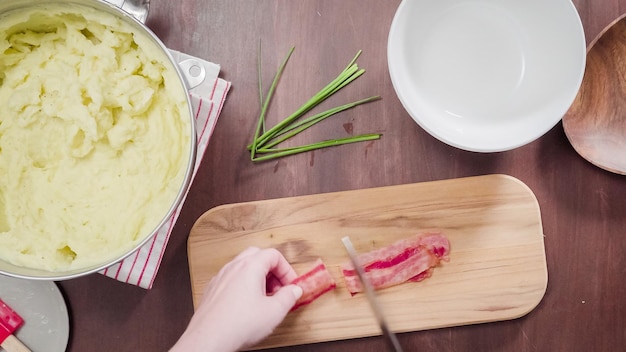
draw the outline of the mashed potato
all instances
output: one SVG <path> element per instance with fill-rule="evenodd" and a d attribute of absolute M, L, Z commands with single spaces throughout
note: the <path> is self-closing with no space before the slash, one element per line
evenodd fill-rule
<path fill-rule="evenodd" d="M 47 5 L 38 9 L 18 10 L 0 19 L 0 259 L 21 266 L 50 271 L 76 270 L 112 260 L 130 250 L 154 230 L 170 210 L 183 183 L 192 148 L 189 109 L 184 88 L 160 47 L 114 16 L 76 5 Z"/>

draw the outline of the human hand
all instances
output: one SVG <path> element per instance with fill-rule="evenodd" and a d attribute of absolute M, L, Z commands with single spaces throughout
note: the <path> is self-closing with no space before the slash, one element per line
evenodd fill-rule
<path fill-rule="evenodd" d="M 226 264 L 204 289 L 203 297 L 186 330 L 171 351 L 235 351 L 255 344 L 270 334 L 276 326 L 280 323 L 302 294 L 302 289 L 295 285 L 289 285 L 297 276 L 294 270 L 281 253 L 275 249 L 262 249 L 251 247 L 242 252 L 230 262 Z"/>

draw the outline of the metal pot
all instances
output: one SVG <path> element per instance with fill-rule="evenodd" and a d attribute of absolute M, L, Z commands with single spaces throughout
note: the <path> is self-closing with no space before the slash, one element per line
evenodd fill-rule
<path fill-rule="evenodd" d="M 190 63 L 176 63 L 169 51 L 154 33 L 143 24 L 147 15 L 149 0 L 109 0 L 109 2 L 101 0 L 1 0 L 0 5 L 0 18 L 9 11 L 26 8 L 36 7 L 46 4 L 77 4 L 90 7 L 121 19 L 132 26 L 137 32 L 149 39 L 156 45 L 169 60 L 170 68 L 176 72 L 183 92 L 187 92 L 198 79 L 197 73 L 193 76 L 189 70 Z M 53 272 L 17 266 L 0 259 L 0 274 L 21 278 L 41 280 L 65 280 L 97 272 L 122 260 L 136 251 L 154 236 L 159 228 L 167 221 L 182 202 L 189 188 L 195 163 L 196 151 L 197 146 L 195 122 L 192 111 L 189 94 L 184 94 L 187 102 L 190 129 L 188 145 L 189 149 L 189 157 L 186 163 L 184 180 L 165 217 L 154 228 L 150 233 L 146 233 L 140 241 L 131 249 L 122 255 L 99 264 L 84 268 L 61 272 Z"/>

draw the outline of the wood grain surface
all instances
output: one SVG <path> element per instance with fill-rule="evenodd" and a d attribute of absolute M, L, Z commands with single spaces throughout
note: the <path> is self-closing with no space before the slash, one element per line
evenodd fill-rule
<path fill-rule="evenodd" d="M 536 199 L 531 191 L 520 180 L 504 175 L 488 175 L 469 178 L 411 184 L 226 205 L 214 208 L 202 215 L 191 230 L 188 242 L 188 253 L 194 302 L 199 302 L 205 285 L 225 264 L 249 246 L 278 248 L 298 272 L 305 272 L 318 257 L 323 260 L 337 283 L 337 288 L 311 304 L 290 314 L 274 333 L 256 348 L 263 348 L 369 336 L 381 334 L 364 295 L 350 296 L 343 281 L 340 266 L 349 259 L 341 243 L 342 236 L 350 236 L 358 252 L 364 252 L 384 246 L 430 228 L 441 228 L 451 242 L 451 260 L 436 268 L 433 277 L 419 283 L 408 283 L 379 291 L 379 296 L 391 330 L 404 332 L 517 318 L 531 311 L 543 297 L 547 284 L 547 272 L 540 212 Z"/>
<path fill-rule="evenodd" d="M 221 205 L 434 181 L 490 174 L 508 174 L 524 182 L 534 192 L 541 210 L 549 284 L 541 303 L 530 313 L 518 319 L 400 333 L 398 337 L 406 352 L 562 352 L 623 351 L 626 341 L 626 177 L 593 166 L 572 148 L 561 123 L 532 144 L 507 152 L 486 154 L 461 151 L 436 140 L 418 126 L 397 100 L 388 75 L 386 50 L 389 27 L 400 0 L 151 0 L 147 24 L 170 48 L 221 64 L 221 76 L 233 84 L 190 192 L 174 228 L 153 288 L 148 291 L 95 274 L 59 283 L 70 309 L 71 334 L 68 351 L 167 351 L 181 335 L 194 312 L 187 249 L 188 236 L 195 222 L 208 210 Z M 244 150 L 252 135 L 260 108 L 256 67 L 259 40 L 263 48 L 262 66 L 266 86 L 291 45 L 297 47 L 283 76 L 268 115 L 273 119 L 284 117 L 337 75 L 360 48 L 364 51 L 357 63 L 367 72 L 321 109 L 367 96 L 381 94 L 382 100 L 345 112 L 309 131 L 298 143 L 378 131 L 384 136 L 374 143 L 356 144 L 309 153 L 260 164 L 252 164 Z M 626 0 L 573 0 L 582 20 L 588 44 L 626 10 Z M 376 336 L 275 348 L 271 352 L 386 352 L 385 339 Z"/>
<path fill-rule="evenodd" d="M 583 157 L 595 165 L 609 171 L 626 175 L 626 18 L 622 17 L 612 23 L 593 40 L 588 50 L 586 70 L 582 85 L 574 102 L 563 119 L 563 126 L 569 140 L 577 152 Z"/>

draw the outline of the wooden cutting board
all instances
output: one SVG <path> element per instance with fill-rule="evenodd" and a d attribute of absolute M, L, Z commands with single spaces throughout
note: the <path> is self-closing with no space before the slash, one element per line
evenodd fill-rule
<path fill-rule="evenodd" d="M 341 243 L 341 237 L 349 235 L 358 253 L 368 251 L 412 235 L 424 229 L 441 228 L 451 241 L 450 261 L 436 268 L 432 277 L 420 283 L 407 283 L 377 292 L 392 331 L 402 332 L 513 319 L 529 313 L 541 300 L 547 287 L 547 271 L 540 212 L 537 200 L 531 190 L 519 180 L 505 175 L 487 175 L 474 177 L 269 200 L 219 206 L 208 211 L 199 218 L 192 228 L 188 242 L 188 251 L 194 306 L 200 301 L 203 287 L 223 265 L 249 246 L 278 248 L 299 273 L 306 271 L 316 258 L 322 258 L 337 282 L 337 288 L 311 304 L 289 314 L 273 334 L 254 348 L 264 348 L 370 336 L 381 334 L 365 296 L 357 293 L 353 298 L 345 288 L 339 266 L 349 259 Z"/>

